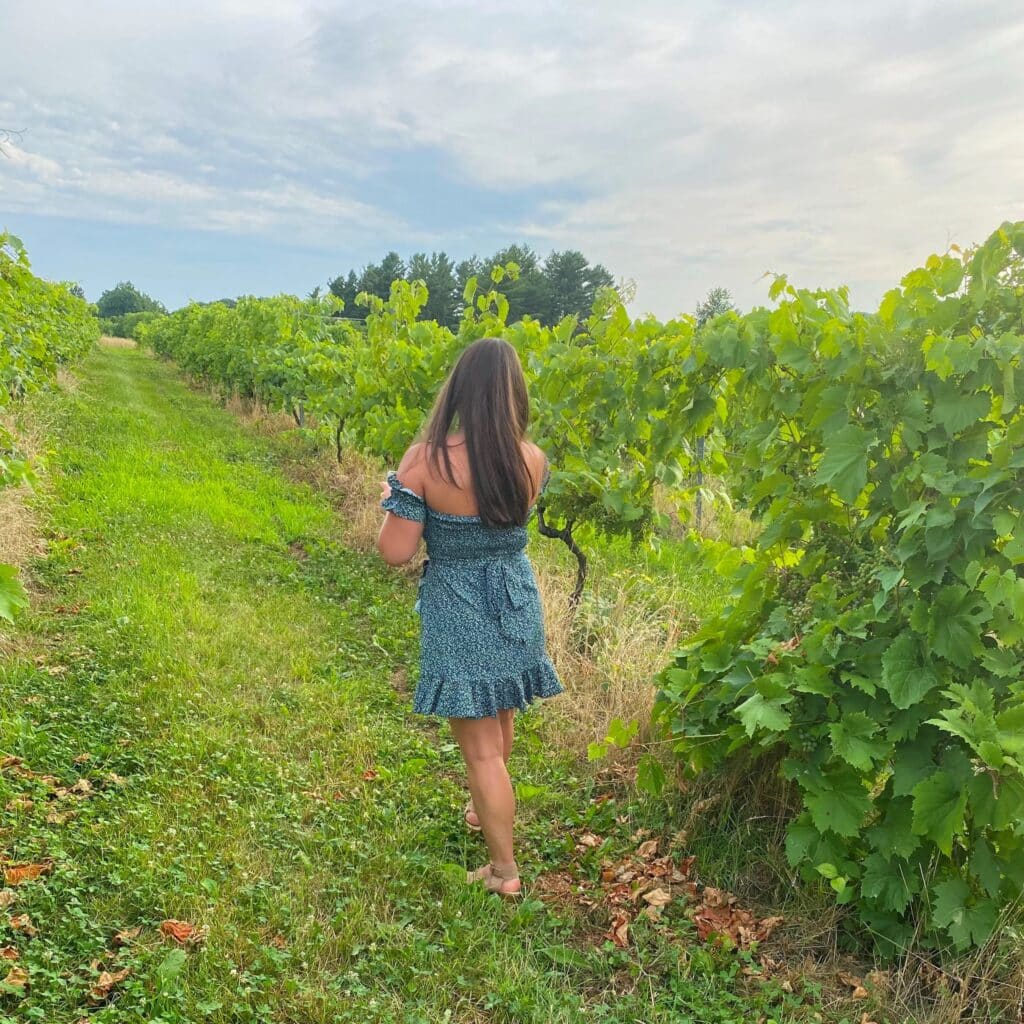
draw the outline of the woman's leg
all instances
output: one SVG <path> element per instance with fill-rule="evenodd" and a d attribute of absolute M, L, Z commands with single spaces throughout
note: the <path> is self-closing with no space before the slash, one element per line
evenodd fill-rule
<path fill-rule="evenodd" d="M 498 712 L 498 718 L 502 733 L 503 743 L 503 758 L 506 765 L 508 765 L 514 740 L 514 725 L 515 709 L 511 708 L 502 710 Z"/>
<path fill-rule="evenodd" d="M 502 748 L 504 764 L 508 766 L 514 740 L 514 726 L 515 708 L 500 710 L 497 715 L 502 734 Z M 474 804 L 471 800 L 465 811 L 466 822 L 473 828 L 478 828 L 480 824 L 479 817 L 476 812 Z"/>
<path fill-rule="evenodd" d="M 494 717 L 477 719 L 450 719 L 450 726 L 466 762 L 469 787 L 494 867 L 506 868 L 514 864 L 513 829 L 515 809 L 515 797 L 504 760 L 504 736 L 499 718 Z M 502 885 L 502 891 L 513 892 L 518 890 L 518 882 Z"/>

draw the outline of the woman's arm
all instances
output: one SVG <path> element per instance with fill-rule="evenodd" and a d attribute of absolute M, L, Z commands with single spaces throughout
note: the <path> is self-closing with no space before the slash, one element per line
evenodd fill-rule
<path fill-rule="evenodd" d="M 398 479 L 404 489 L 394 510 L 387 510 L 377 541 L 379 553 L 388 564 L 397 566 L 406 563 L 415 556 L 422 536 L 425 517 L 424 487 L 426 476 L 422 444 L 414 444 L 404 455 L 397 472 Z M 385 498 L 392 494 L 392 487 L 385 482 Z"/>

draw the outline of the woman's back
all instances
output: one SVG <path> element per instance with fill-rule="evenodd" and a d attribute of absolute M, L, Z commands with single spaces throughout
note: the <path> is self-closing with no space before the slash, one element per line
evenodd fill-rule
<path fill-rule="evenodd" d="M 409 449 L 398 470 L 398 475 L 403 485 L 421 496 L 430 511 L 447 515 L 469 518 L 479 516 L 479 511 L 475 495 L 465 439 L 461 434 L 454 434 L 448 439 L 447 447 L 451 470 L 451 479 L 447 478 L 443 452 L 434 460 L 430 446 L 425 442 L 414 445 Z M 533 485 L 531 507 L 539 495 L 544 477 L 546 462 L 543 452 L 534 444 L 523 440 L 521 448 Z"/>

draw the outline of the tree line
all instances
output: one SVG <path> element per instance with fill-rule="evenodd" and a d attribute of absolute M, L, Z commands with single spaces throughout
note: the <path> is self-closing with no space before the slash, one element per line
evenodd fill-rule
<path fill-rule="evenodd" d="M 568 314 L 584 315 L 590 310 L 599 289 L 616 286 L 612 274 L 601 264 L 593 264 L 578 250 L 554 251 L 542 259 L 530 246 L 512 244 L 485 258 L 474 255 L 458 263 L 444 251 L 414 253 L 407 262 L 395 251 L 388 252 L 380 261 L 335 277 L 328 284 L 329 291 L 344 301 L 346 310 L 356 317 L 364 314 L 355 301 L 358 294 L 365 292 L 386 300 L 394 280 L 424 281 L 430 297 L 422 313 L 423 318 L 453 328 L 457 326 L 464 307 L 463 293 L 470 278 L 487 280 L 492 267 L 516 263 L 520 269 L 517 280 L 505 279 L 495 287 L 508 299 L 510 322 L 529 316 L 546 324 L 555 324 Z"/>

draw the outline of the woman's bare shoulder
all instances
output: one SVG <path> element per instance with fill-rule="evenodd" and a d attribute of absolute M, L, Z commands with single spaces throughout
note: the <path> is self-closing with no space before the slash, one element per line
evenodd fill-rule
<path fill-rule="evenodd" d="M 423 495 L 423 488 L 429 474 L 429 468 L 427 455 L 428 447 L 425 442 L 416 442 L 409 447 L 400 461 L 397 474 L 403 485 L 419 494 Z"/>
<path fill-rule="evenodd" d="M 547 461 L 547 457 L 543 450 L 535 443 L 527 440 L 522 441 L 523 452 L 532 471 L 539 468 L 542 471 Z"/>

